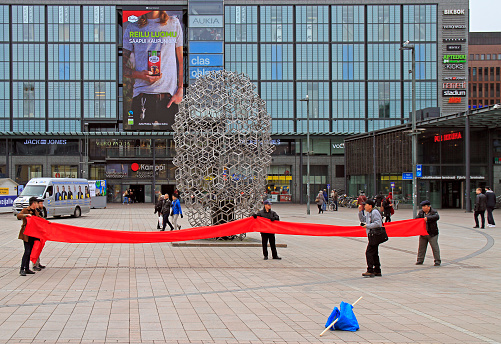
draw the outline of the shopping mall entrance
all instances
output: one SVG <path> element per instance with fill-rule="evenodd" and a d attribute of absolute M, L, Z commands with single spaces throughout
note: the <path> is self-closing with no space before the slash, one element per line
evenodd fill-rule
<path fill-rule="evenodd" d="M 144 203 L 145 201 L 145 194 L 144 189 L 145 189 L 144 185 L 135 185 L 131 184 L 129 188 L 132 190 L 133 194 L 132 199 L 134 203 Z"/>
<path fill-rule="evenodd" d="M 442 181 L 442 208 L 446 209 L 447 208 L 463 208 L 463 199 L 462 195 L 464 195 L 464 181 L 454 180 L 449 181 Z"/>

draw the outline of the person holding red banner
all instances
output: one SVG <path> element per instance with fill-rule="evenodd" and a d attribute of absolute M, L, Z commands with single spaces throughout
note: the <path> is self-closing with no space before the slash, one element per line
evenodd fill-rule
<path fill-rule="evenodd" d="M 361 222 L 361 226 L 365 228 L 368 236 L 370 230 L 379 228 L 383 227 L 383 224 L 381 214 L 379 211 L 374 209 L 376 203 L 371 199 L 366 199 L 359 207 L 359 211 L 358 215 Z M 374 244 L 369 241 L 366 251 L 367 271 L 361 275 L 364 277 L 382 276 L 380 260 L 378 252 L 379 244 Z M 363 211 L 363 210 L 365 210 L 365 215 Z"/>
<path fill-rule="evenodd" d="M 43 211 L 44 205 L 44 199 L 40 198 L 37 199 L 38 205 L 37 212 L 37 216 L 41 218 L 44 218 L 44 209 Z M 42 265 L 40 262 L 40 255 L 33 266 L 33 270 L 36 271 L 41 271 L 41 270 L 46 268 L 46 266 Z M 45 245 L 45 240 L 40 240 L 40 244 L 41 246 L 40 251 L 42 250 L 44 245 Z"/>
<path fill-rule="evenodd" d="M 23 240 L 24 248 L 24 252 L 21 263 L 20 274 L 21 276 L 25 276 L 28 274 L 35 274 L 35 272 L 30 269 L 30 257 L 31 253 L 34 243 L 37 238 L 29 236 L 24 233 L 27 223 L 27 218 L 33 216 L 37 216 L 38 201 L 38 197 L 31 197 L 29 200 L 29 207 L 22 209 L 17 215 L 17 219 L 22 220 L 22 225 L 19 234 L 17 238 Z"/>
<path fill-rule="evenodd" d="M 272 254 L 272 258 L 276 260 L 281 260 L 282 258 L 278 256 L 276 248 L 275 238 L 275 234 L 269 233 L 261 232 L 262 242 L 262 247 L 264 258 L 264 260 L 268 260 L 268 253 L 267 246 L 269 241 Z M 276 212 L 271 210 L 271 206 L 272 204 L 270 200 L 266 200 L 263 202 L 264 208 L 257 213 L 253 215 L 254 219 L 261 217 L 266 218 L 273 222 L 274 221 L 279 221 L 279 217 Z"/>

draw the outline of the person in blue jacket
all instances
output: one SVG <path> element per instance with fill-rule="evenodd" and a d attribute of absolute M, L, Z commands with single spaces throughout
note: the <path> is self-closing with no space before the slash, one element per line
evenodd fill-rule
<path fill-rule="evenodd" d="M 177 221 L 179 217 L 183 218 L 182 210 L 181 207 L 180 202 L 178 198 L 178 194 L 174 193 L 172 196 L 173 201 L 172 205 L 172 209 L 171 213 L 172 217 L 174 229 L 181 229 L 181 225 L 177 225 Z"/>

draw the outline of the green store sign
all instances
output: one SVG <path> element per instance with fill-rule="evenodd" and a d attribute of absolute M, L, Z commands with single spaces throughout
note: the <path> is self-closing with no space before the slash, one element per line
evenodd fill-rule
<path fill-rule="evenodd" d="M 465 63 L 467 62 L 466 55 L 444 55 L 443 58 L 443 63 Z"/>

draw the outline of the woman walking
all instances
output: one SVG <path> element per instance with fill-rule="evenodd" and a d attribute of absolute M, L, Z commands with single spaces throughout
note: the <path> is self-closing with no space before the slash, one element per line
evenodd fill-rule
<path fill-rule="evenodd" d="M 323 205 L 325 202 L 325 198 L 321 189 L 318 194 L 316 200 L 315 198 L 315 202 L 317 205 L 319 210 L 318 214 L 323 213 Z"/>

